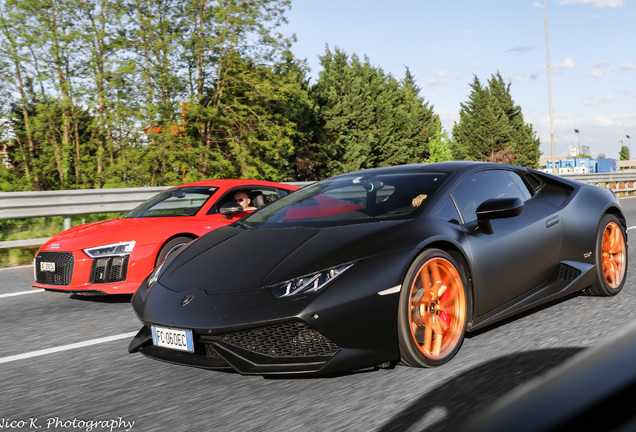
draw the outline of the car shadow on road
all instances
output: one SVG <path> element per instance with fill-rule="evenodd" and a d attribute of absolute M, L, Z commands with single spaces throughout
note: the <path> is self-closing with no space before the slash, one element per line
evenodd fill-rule
<path fill-rule="evenodd" d="M 416 397 L 410 392 L 405 392 L 405 399 L 409 401 L 409 405 L 390 419 L 377 432 L 418 431 L 432 430 L 438 431 L 455 431 L 459 429 L 476 414 L 484 410 L 495 401 L 518 386 L 538 376 L 559 365 L 585 348 L 563 348 L 531 351 L 503 357 L 485 363 L 450 380 L 443 385 Z"/>

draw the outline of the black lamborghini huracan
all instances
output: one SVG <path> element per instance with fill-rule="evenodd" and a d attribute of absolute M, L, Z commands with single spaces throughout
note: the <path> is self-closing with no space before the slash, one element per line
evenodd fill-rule
<path fill-rule="evenodd" d="M 420 367 L 442 365 L 459 351 L 466 332 L 478 329 L 525 310 L 575 292 L 607 296 L 619 294 L 624 285 L 627 268 L 626 222 L 617 199 L 612 191 L 515 166 L 475 162 L 450 162 L 390 167 L 348 173 L 311 184 L 223 228 L 208 233 L 172 255 L 149 275 L 131 301 L 143 327 L 129 345 L 129 351 L 166 361 L 214 369 L 230 368 L 245 374 L 313 373 L 326 374 L 397 362 Z M 220 211 L 230 217 L 240 210 L 229 203 Z"/>

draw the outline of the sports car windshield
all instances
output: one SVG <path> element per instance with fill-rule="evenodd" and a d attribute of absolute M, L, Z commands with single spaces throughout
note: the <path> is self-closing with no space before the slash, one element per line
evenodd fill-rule
<path fill-rule="evenodd" d="M 215 192 L 218 188 L 206 186 L 185 186 L 187 187 L 171 188 L 162 192 L 141 204 L 134 209 L 123 218 L 162 217 L 185 216 L 195 216 L 199 210 Z"/>
<path fill-rule="evenodd" d="M 414 172 L 377 174 L 371 177 L 356 175 L 343 175 L 318 182 L 301 189 L 275 202 L 242 220 L 241 224 L 249 228 L 282 228 L 292 226 L 312 226 L 321 227 L 360 223 L 380 220 L 412 218 L 417 211 L 426 204 L 448 177 L 448 173 Z"/>

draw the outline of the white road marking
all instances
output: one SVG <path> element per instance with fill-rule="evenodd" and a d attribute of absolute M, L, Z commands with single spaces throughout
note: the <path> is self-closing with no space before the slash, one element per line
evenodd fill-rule
<path fill-rule="evenodd" d="M 636 226 L 631 226 L 633 227 L 628 227 L 627 229 L 628 231 L 634 229 L 636 229 Z"/>
<path fill-rule="evenodd" d="M 15 292 L 11 293 L 0 294 L 0 299 L 8 297 L 18 296 L 22 295 L 38 293 L 45 292 L 45 290 L 41 289 L 31 289 L 33 290 Z"/>
<path fill-rule="evenodd" d="M 5 357 L 0 358 L 0 364 L 32 358 L 54 353 L 70 350 L 113 341 L 130 338 L 134 337 L 138 332 L 130 332 L 91 340 L 40 350 L 22 354 Z"/>
<path fill-rule="evenodd" d="M 11 267 L 0 268 L 0 271 L 7 270 L 18 269 L 23 268 L 32 267 L 32 264 L 28 264 L 28 265 L 17 266 Z"/>

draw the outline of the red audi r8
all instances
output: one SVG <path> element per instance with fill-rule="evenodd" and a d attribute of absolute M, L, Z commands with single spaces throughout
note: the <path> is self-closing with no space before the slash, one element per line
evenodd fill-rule
<path fill-rule="evenodd" d="M 231 223 L 251 212 L 299 188 L 292 185 L 265 181 L 243 180 L 214 180 L 191 183 L 169 188 L 141 204 L 122 218 L 81 225 L 67 230 L 53 237 L 40 248 L 34 259 L 34 286 L 48 290 L 90 295 L 109 294 L 133 294 L 151 271 L 171 253 L 192 240 L 210 231 Z M 237 202 L 247 197 L 248 201 Z"/>

